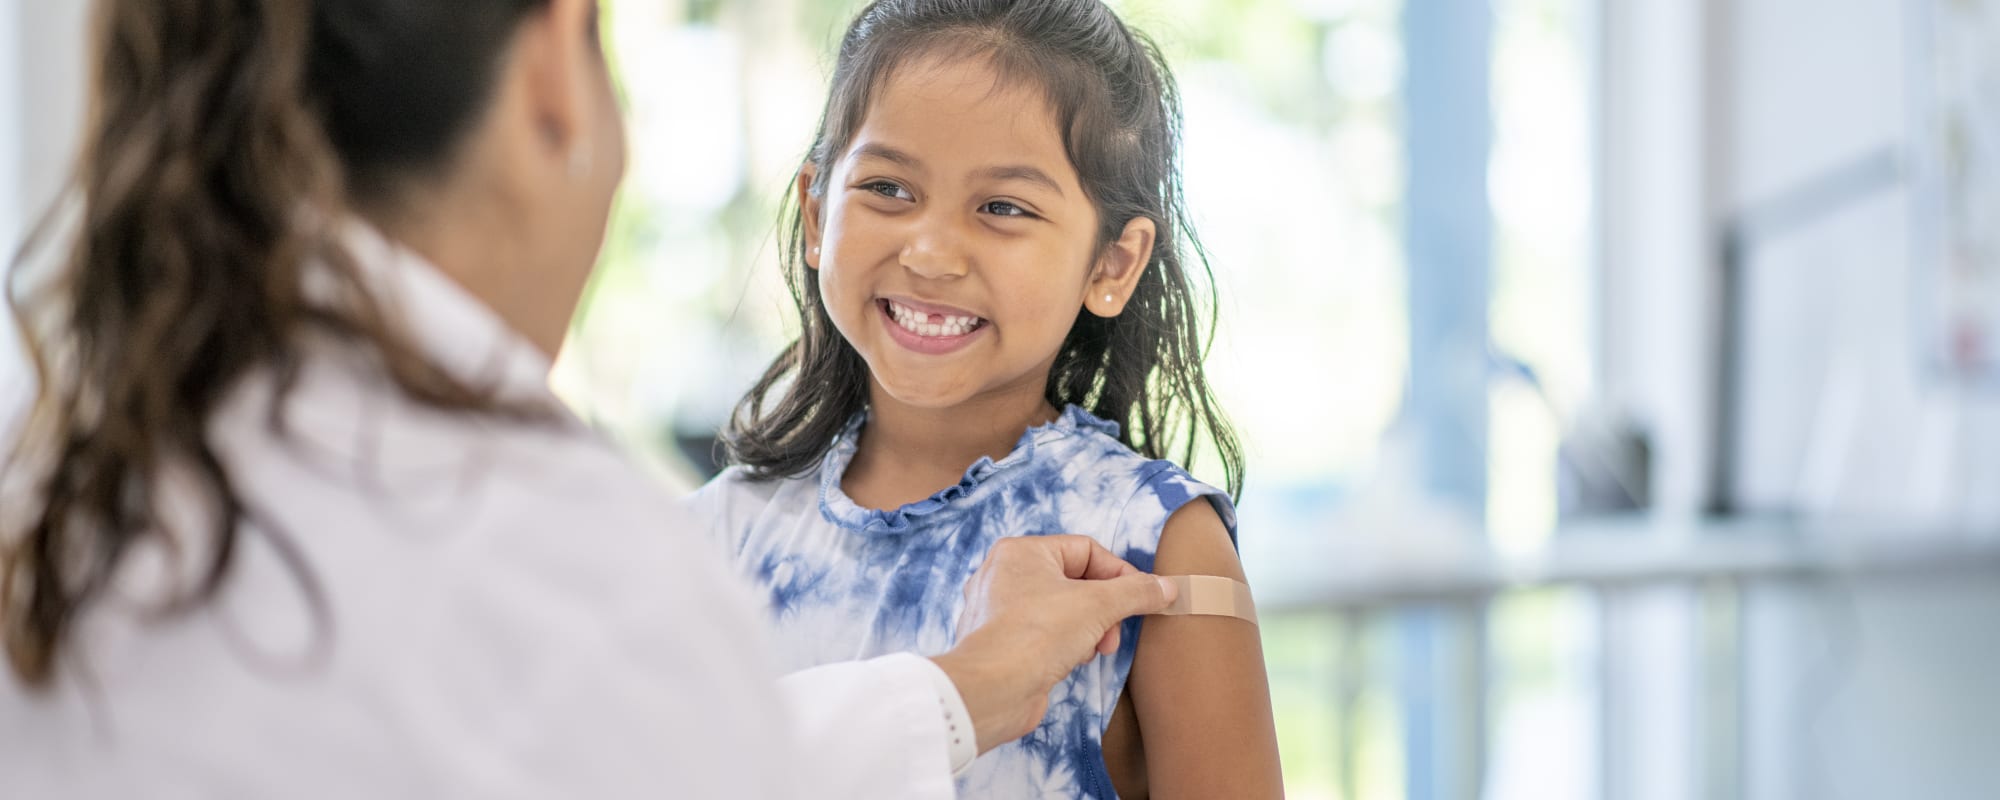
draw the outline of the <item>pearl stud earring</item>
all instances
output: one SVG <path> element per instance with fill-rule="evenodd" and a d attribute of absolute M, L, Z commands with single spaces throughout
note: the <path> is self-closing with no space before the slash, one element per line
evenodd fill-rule
<path fill-rule="evenodd" d="M 1105 297 L 1105 302 L 1110 303 L 1115 302 L 1115 296 L 1111 294 L 1107 294 Z"/>

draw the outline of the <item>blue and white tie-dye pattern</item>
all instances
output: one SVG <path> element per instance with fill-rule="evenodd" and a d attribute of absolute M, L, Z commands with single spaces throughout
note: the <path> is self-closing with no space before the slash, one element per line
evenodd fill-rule
<path fill-rule="evenodd" d="M 960 482 L 924 500 L 890 511 L 862 509 L 842 492 L 839 481 L 854 454 L 862 419 L 853 421 L 814 473 L 801 478 L 759 483 L 732 467 L 696 494 L 693 507 L 721 537 L 741 568 L 768 592 L 781 661 L 789 670 L 906 651 L 930 656 L 954 644 L 964 584 L 996 540 L 1007 535 L 1087 534 L 1141 569 L 1151 571 L 1162 528 L 1171 514 L 1196 498 L 1209 498 L 1234 537 L 1236 521 L 1225 492 L 1197 481 L 1170 462 L 1146 459 L 1117 441 L 1118 426 L 1072 405 L 1055 421 L 1026 431 L 1012 453 L 998 461 L 984 458 L 970 467 Z M 1102 734 L 1124 687 L 1140 638 L 1140 619 L 1127 620 L 1118 653 L 1091 661 L 1053 689 L 1047 718 L 1031 735 L 982 756 L 959 781 L 960 796 L 971 798 L 1115 798 L 1100 752 Z"/>

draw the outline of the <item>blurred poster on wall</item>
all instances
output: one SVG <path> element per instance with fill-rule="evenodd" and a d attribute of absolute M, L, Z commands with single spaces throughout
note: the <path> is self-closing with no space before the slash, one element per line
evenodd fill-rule
<path fill-rule="evenodd" d="M 1922 340 L 1926 343 L 1926 360 L 1955 378 L 2000 383 L 2000 0 L 1913 0 L 1917 7 L 1913 56 L 1914 168 L 1917 192 L 1913 225 L 1924 301 Z"/>

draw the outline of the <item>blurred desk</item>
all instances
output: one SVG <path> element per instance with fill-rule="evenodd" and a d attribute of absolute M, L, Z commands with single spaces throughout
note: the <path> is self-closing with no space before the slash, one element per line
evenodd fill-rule
<path fill-rule="evenodd" d="M 1612 800 L 1643 795 L 1630 788 L 1649 779 L 1637 762 L 1665 737 L 1681 741 L 1694 772 L 1688 794 L 1718 800 L 1745 798 L 1746 641 L 1745 596 L 1753 587 L 1793 584 L 1812 593 L 1854 585 L 2000 572 L 2000 533 L 1885 520 L 1773 518 L 1673 522 L 1634 518 L 1565 525 L 1542 550 L 1518 556 L 1493 553 L 1482 544 L 1376 536 L 1294 538 L 1251 546 L 1245 560 L 1265 619 L 1329 617 L 1337 655 L 1332 676 L 1338 745 L 1334 754 L 1344 797 L 1359 796 L 1360 698 L 1386 662 L 1410 723 L 1426 733 L 1411 744 L 1451 755 L 1450 771 L 1471 776 L 1471 787 L 1485 786 L 1494 672 L 1489 612 L 1495 600 L 1513 593 L 1550 588 L 1574 590 L 1587 598 L 1595 616 L 1596 797 Z M 1368 630 L 1386 631 L 1395 654 L 1384 663 L 1368 655 Z M 1695 709 L 1687 714 L 1660 713 L 1676 705 Z M 1435 797 L 1478 797 L 1449 790 Z"/>
<path fill-rule="evenodd" d="M 1755 519 L 1667 523 L 1632 518 L 1566 526 L 1545 549 L 1528 555 L 1505 556 L 1469 546 L 1462 553 L 1380 554 L 1355 553 L 1344 559 L 1336 549 L 1319 558 L 1289 560 L 1289 564 L 1261 563 L 1255 577 L 1260 611 L 1278 613 L 1475 602 L 1510 591 L 1549 587 L 1612 589 L 1649 585 L 1792 578 L 1868 580 L 1964 571 L 2000 570 L 2000 531 L 1978 534 L 1939 528 L 1853 520 Z"/>

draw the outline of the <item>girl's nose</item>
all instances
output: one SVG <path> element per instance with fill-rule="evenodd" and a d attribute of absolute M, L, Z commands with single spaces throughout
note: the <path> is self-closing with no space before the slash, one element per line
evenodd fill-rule
<path fill-rule="evenodd" d="M 969 261 L 963 248 L 957 245 L 956 238 L 950 232 L 932 229 L 918 232 L 900 252 L 899 261 L 909 271 L 921 277 L 933 279 L 957 278 L 965 276 L 969 269 Z"/>

